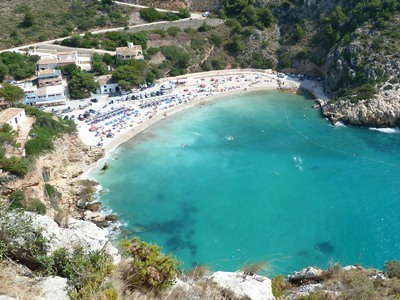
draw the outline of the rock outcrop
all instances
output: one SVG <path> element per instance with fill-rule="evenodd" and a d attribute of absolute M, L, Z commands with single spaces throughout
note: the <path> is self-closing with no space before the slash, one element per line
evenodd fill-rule
<path fill-rule="evenodd" d="M 287 276 L 287 280 L 294 283 L 299 282 L 306 280 L 318 282 L 322 280 L 321 279 L 322 270 L 317 268 L 311 267 L 307 267 L 307 268 L 300 270 L 302 271 L 297 271 Z"/>
<path fill-rule="evenodd" d="M 33 225 L 42 229 L 42 233 L 49 241 L 49 251 L 52 252 L 60 248 L 64 247 L 71 250 L 77 246 L 82 246 L 87 251 L 94 251 L 103 250 L 112 256 L 115 262 L 119 262 L 121 258 L 116 248 L 111 245 L 106 231 L 101 229 L 91 222 L 79 220 L 71 218 L 69 220 L 68 228 L 60 228 L 55 221 L 46 216 L 31 214 L 33 217 Z"/>
<path fill-rule="evenodd" d="M 58 276 L 40 277 L 35 277 L 31 271 L 22 265 L 19 265 L 15 263 L 6 262 L 2 262 L 0 273 L 0 300 L 28 299 L 37 300 L 65 300 L 70 299 L 67 294 L 68 290 L 67 279 Z"/>
<path fill-rule="evenodd" d="M 376 99 L 359 101 L 358 103 L 353 103 L 349 101 L 329 102 L 325 105 L 322 108 L 323 115 L 329 119 L 334 124 L 340 121 L 347 124 L 375 127 L 395 127 L 400 125 L 400 102 L 392 99 L 396 97 L 400 98 L 400 92 L 399 95 L 389 93 L 385 94 L 389 97 L 385 99 L 379 94 Z"/>
<path fill-rule="evenodd" d="M 38 300 L 67 300 L 71 298 L 68 295 L 68 288 L 67 279 L 57 276 L 52 276 L 50 277 L 40 278 L 36 284 L 36 286 L 40 292 L 40 296 L 35 297 L 31 299 Z"/>
<path fill-rule="evenodd" d="M 221 287 L 231 290 L 238 297 L 247 297 L 253 300 L 271 300 L 275 299 L 272 293 L 271 280 L 265 277 L 257 275 L 245 275 L 242 271 L 232 272 L 226 272 L 218 271 L 211 275 L 208 279 L 213 282 L 217 283 Z"/>

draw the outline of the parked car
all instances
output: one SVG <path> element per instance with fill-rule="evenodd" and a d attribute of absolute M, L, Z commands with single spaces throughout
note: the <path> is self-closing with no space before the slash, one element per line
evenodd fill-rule
<path fill-rule="evenodd" d="M 63 120 L 68 120 L 70 118 L 67 116 L 68 115 L 64 116 Z"/>
<path fill-rule="evenodd" d="M 45 110 L 45 107 L 43 106 L 39 106 L 39 109 L 43 111 Z"/>
<path fill-rule="evenodd" d="M 67 109 L 62 109 L 61 113 L 63 113 L 61 114 L 67 113 L 71 111 L 70 109 L 66 108 Z"/>
<path fill-rule="evenodd" d="M 74 121 L 75 119 L 75 115 L 71 115 L 70 117 L 71 118 L 69 119 Z"/>
<path fill-rule="evenodd" d="M 97 98 L 93 98 L 89 100 L 91 101 L 89 102 L 96 103 L 99 101 Z"/>

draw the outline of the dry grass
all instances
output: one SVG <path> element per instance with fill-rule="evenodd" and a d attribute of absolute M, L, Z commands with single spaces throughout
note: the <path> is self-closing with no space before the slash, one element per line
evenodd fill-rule
<path fill-rule="evenodd" d="M 17 265 L 13 263 L 3 262 L 0 265 L 0 295 L 7 295 L 14 298 L 24 300 L 31 300 L 36 296 L 40 295 L 41 291 L 33 286 L 35 280 L 27 276 L 31 273 L 25 268 L 21 265 Z"/>

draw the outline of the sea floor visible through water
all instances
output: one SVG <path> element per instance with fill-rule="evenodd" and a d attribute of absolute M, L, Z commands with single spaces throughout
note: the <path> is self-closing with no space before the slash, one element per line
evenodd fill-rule
<path fill-rule="evenodd" d="M 312 109 L 312 97 L 307 94 L 294 94 L 265 91 L 224 98 L 180 112 L 159 122 L 124 144 L 110 155 L 117 158 L 109 161 L 109 169 L 104 172 L 97 170 L 91 174 L 108 192 L 101 196 L 100 201 L 114 211 L 125 224 L 124 233 L 129 237 L 137 234 L 143 240 L 161 245 L 165 253 L 171 253 L 184 263 L 182 267 L 188 270 L 198 264 L 207 266 L 213 270 L 234 271 L 252 263 L 263 261 L 267 262 L 267 274 L 271 276 L 280 273 L 286 274 L 310 265 L 324 268 L 335 262 L 344 265 L 353 264 L 381 268 L 387 260 L 399 259 L 400 253 L 400 224 L 397 214 L 400 209 L 400 135 L 395 132 L 390 134 L 358 127 L 332 126 L 320 114 L 319 110 Z"/>

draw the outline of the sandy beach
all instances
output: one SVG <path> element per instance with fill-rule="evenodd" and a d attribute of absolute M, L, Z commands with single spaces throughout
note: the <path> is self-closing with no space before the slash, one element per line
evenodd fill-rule
<path fill-rule="evenodd" d="M 84 121 L 77 120 L 78 135 L 85 145 L 104 147 L 106 153 L 109 153 L 147 128 L 162 119 L 172 115 L 177 112 L 222 97 L 250 91 L 265 90 L 290 90 L 294 92 L 299 88 L 307 90 L 313 94 L 316 100 L 320 103 L 329 100 L 324 93 L 322 84 L 318 81 L 304 80 L 297 78 L 275 73 L 271 70 L 223 70 L 190 74 L 171 78 L 163 78 L 157 82 L 153 90 L 159 90 L 161 86 L 173 86 L 165 95 L 146 98 L 138 100 L 129 100 L 134 93 L 116 98 L 103 98 L 89 107 L 96 112 Z M 85 167 L 84 174 L 88 172 L 98 164 Z"/>

